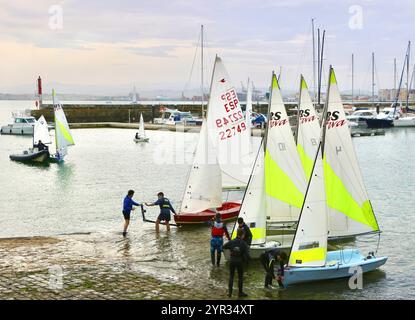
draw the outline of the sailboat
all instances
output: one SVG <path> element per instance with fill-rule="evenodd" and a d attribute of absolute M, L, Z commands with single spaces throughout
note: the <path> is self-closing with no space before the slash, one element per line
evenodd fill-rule
<path fill-rule="evenodd" d="M 330 211 L 335 211 L 351 217 L 355 223 L 360 224 L 362 233 L 380 233 L 379 227 L 364 185 L 351 139 L 333 68 L 330 66 L 329 82 L 322 134 L 314 161 L 297 228 L 289 257 L 288 266 L 285 273 L 283 282 L 285 286 L 297 283 L 347 277 L 353 276 L 350 271 L 352 267 L 360 267 L 363 272 L 371 271 L 383 265 L 388 257 L 378 257 L 372 252 L 366 256 L 362 255 L 358 249 L 347 249 L 327 252 L 327 239 L 330 235 L 329 217 Z"/>
<path fill-rule="evenodd" d="M 144 125 L 144 122 L 142 114 L 140 114 L 140 121 L 139 132 L 137 132 L 135 137 L 134 140 L 136 143 L 143 142 L 148 142 L 150 138 L 146 137 Z"/>
<path fill-rule="evenodd" d="M 50 156 L 50 162 L 62 162 L 67 154 L 68 153 L 67 148 L 70 146 L 74 145 L 74 142 L 62 105 L 57 98 L 55 90 L 53 88 L 52 93 L 54 111 L 55 131 L 55 135 L 56 153 Z"/>
<path fill-rule="evenodd" d="M 293 230 L 298 220 L 306 188 L 306 178 L 294 139 L 276 75 L 273 72 L 272 76 L 267 129 L 256 158 L 250 179 L 243 200 L 239 216 L 243 218 L 246 224 L 250 227 L 253 237 L 250 249 L 252 258 L 258 258 L 261 253 L 272 248 L 289 249 L 293 239 L 293 232 L 286 232 L 287 228 Z M 270 230 L 278 230 L 282 234 L 276 235 L 270 235 Z M 229 252 L 225 251 L 225 257 L 229 259 Z M 232 235 L 234 238 L 236 231 L 236 224 Z"/>
<path fill-rule="evenodd" d="M 230 82 L 228 74 L 220 58 L 216 56 L 212 77 L 208 106 L 207 117 L 203 122 L 193 164 L 191 168 L 184 194 L 180 211 L 174 218 L 177 224 L 188 224 L 203 223 L 213 218 L 218 211 L 221 215 L 223 221 L 237 218 L 241 203 L 232 201 L 222 201 L 222 187 L 227 186 L 237 186 L 248 182 L 252 164 L 240 162 L 244 157 L 244 149 L 249 147 L 245 142 L 244 137 L 248 137 L 248 131 L 236 91 Z"/>
<path fill-rule="evenodd" d="M 137 98 L 136 87 L 134 86 L 132 99 L 131 104 L 137 104 Z"/>
<path fill-rule="evenodd" d="M 48 148 L 40 149 L 38 144 L 40 140 L 44 145 L 51 144 L 51 141 L 48 129 L 48 125 L 43 115 L 34 123 L 33 139 L 32 141 L 33 147 L 25 151 L 21 154 L 14 154 L 10 155 L 10 159 L 14 161 L 36 163 L 42 163 L 46 162 L 49 158 L 49 152 Z"/>

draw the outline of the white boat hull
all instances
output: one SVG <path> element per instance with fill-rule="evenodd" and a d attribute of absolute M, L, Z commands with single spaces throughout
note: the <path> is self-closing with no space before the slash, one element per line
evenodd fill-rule
<path fill-rule="evenodd" d="M 344 250 L 331 251 L 327 253 L 326 265 L 322 267 L 288 267 L 285 269 L 283 282 L 284 286 L 314 281 L 318 281 L 342 278 L 348 278 L 355 274 L 357 267 L 360 267 L 363 273 L 373 271 L 386 263 L 388 257 L 377 257 L 373 256 L 365 257 L 356 249 L 348 249 Z"/>
<path fill-rule="evenodd" d="M 397 119 L 396 119 L 393 121 L 394 127 L 415 127 L 415 116 L 413 117 L 404 117 Z"/>
<path fill-rule="evenodd" d="M 134 142 L 139 143 L 145 142 L 149 142 L 149 138 L 137 138 L 139 139 L 135 138 L 134 137 Z"/>
<path fill-rule="evenodd" d="M 21 126 L 11 125 L 1 126 L 0 133 L 2 134 L 21 135 L 33 135 L 34 129 L 34 127 L 32 126 Z"/>

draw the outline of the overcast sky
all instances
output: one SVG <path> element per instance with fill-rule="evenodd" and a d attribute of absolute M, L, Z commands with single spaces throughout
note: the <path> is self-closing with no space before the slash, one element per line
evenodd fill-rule
<path fill-rule="evenodd" d="M 315 18 L 316 27 L 326 28 L 325 79 L 329 63 L 334 65 L 341 90 L 349 90 L 351 86 L 351 54 L 355 53 L 355 88 L 370 89 L 371 79 L 371 51 L 375 52 L 377 69 L 376 82 L 379 88 L 393 87 L 393 57 L 397 58 L 400 71 L 407 44 L 415 31 L 415 0 L 388 1 L 384 0 L 262 0 L 258 1 L 238 0 L 151 0 L 114 0 L 39 0 L 29 2 L 25 0 L 0 0 L 0 92 L 21 93 L 33 93 L 36 76 L 41 75 L 44 80 L 45 90 L 49 91 L 53 84 L 60 93 L 127 94 L 135 84 L 138 92 L 153 89 L 167 89 L 182 90 L 200 85 L 200 60 L 198 54 L 191 79 L 187 85 L 202 23 L 205 27 L 205 86 L 208 87 L 215 53 L 221 56 L 235 86 L 240 87 L 240 83 L 250 77 L 257 87 L 268 87 L 272 70 L 282 66 L 281 86 L 287 90 L 298 89 L 299 73 L 303 73 L 312 88 L 312 63 L 311 18 Z"/>

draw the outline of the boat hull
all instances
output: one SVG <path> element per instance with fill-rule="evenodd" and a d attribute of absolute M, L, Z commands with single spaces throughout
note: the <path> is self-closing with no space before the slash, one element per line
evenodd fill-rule
<path fill-rule="evenodd" d="M 413 117 L 405 117 L 394 120 L 393 124 L 395 128 L 396 127 L 415 127 L 415 116 Z"/>
<path fill-rule="evenodd" d="M 0 128 L 0 132 L 1 134 L 10 135 L 33 135 L 34 129 L 34 127 L 32 126 L 17 126 L 5 125 L 7 126 L 3 126 Z"/>
<path fill-rule="evenodd" d="M 349 249 L 345 250 L 331 251 L 327 253 L 326 265 L 322 267 L 287 267 L 285 270 L 283 284 L 286 286 L 302 283 L 343 278 L 349 278 L 355 274 L 356 267 L 360 267 L 363 273 L 373 271 L 386 263 L 388 257 L 376 257 L 372 256 L 368 257 L 363 256 L 357 249 Z"/>
<path fill-rule="evenodd" d="M 238 216 L 241 205 L 240 203 L 232 202 L 224 202 L 222 206 L 213 210 L 208 209 L 201 212 L 195 213 L 179 213 L 173 217 L 177 225 L 182 225 L 203 224 L 213 220 L 217 212 L 221 214 L 222 221 L 228 221 L 235 220 Z"/>
<path fill-rule="evenodd" d="M 149 138 L 140 138 L 138 139 L 134 138 L 134 142 L 138 143 L 149 142 Z"/>
<path fill-rule="evenodd" d="M 389 119 L 366 119 L 366 123 L 368 128 L 388 128 L 393 127 L 394 123 L 393 120 Z"/>
<path fill-rule="evenodd" d="M 29 163 L 42 163 L 47 162 L 48 158 L 49 159 L 50 155 L 48 150 L 40 150 L 42 151 L 34 152 L 29 152 L 21 154 L 14 154 L 10 155 L 10 159 L 14 161 Z"/>

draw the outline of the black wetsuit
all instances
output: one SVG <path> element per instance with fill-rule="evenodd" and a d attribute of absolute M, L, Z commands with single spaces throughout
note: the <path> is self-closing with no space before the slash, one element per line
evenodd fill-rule
<path fill-rule="evenodd" d="M 243 268 L 244 262 L 246 262 L 250 259 L 249 252 L 249 248 L 245 241 L 239 238 L 230 241 L 224 244 L 223 248 L 231 250 L 230 259 L 230 265 L 229 263 L 230 268 L 229 287 L 229 295 L 231 295 L 233 290 L 233 283 L 235 271 L 236 269 L 238 273 L 238 282 L 239 294 L 243 293 Z"/>
<path fill-rule="evenodd" d="M 250 229 L 246 223 L 243 223 L 242 228 L 244 232 L 244 240 L 247 244 L 249 246 L 251 245 L 253 236 L 250 230 Z"/>
<path fill-rule="evenodd" d="M 274 262 L 279 263 L 279 270 L 278 275 L 283 276 L 284 276 L 284 263 L 285 262 L 281 261 L 280 262 L 276 261 L 277 257 L 280 253 L 280 250 L 276 249 L 271 249 L 273 250 L 268 250 L 261 254 L 260 257 L 261 264 L 262 264 L 266 272 L 265 281 L 265 287 L 268 287 L 268 285 L 272 285 L 272 281 L 275 276 L 274 266 Z"/>

